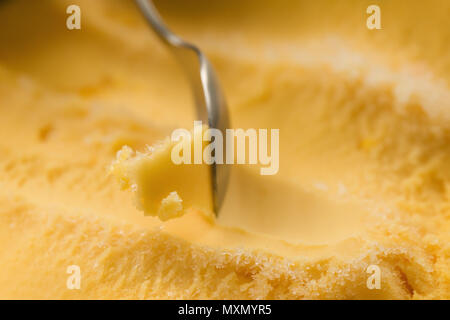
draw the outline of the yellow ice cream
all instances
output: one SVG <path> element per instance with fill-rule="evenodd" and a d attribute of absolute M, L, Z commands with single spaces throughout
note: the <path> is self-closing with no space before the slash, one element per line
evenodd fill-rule
<path fill-rule="evenodd" d="M 135 153 L 130 147 L 124 146 L 117 154 L 117 159 L 111 164 L 110 173 L 116 176 L 123 189 L 131 189 L 136 195 L 136 206 L 145 214 L 151 216 L 157 216 L 160 220 L 164 221 L 182 216 L 190 209 L 195 209 L 203 213 L 206 217 L 213 218 L 212 193 L 210 187 L 210 169 L 206 163 L 194 164 L 194 139 L 200 142 L 201 152 L 207 144 L 202 142 L 202 138 L 207 129 L 204 125 L 200 130 L 191 132 L 191 135 L 184 143 L 188 145 L 190 152 L 189 160 L 190 164 L 176 164 L 172 159 L 172 153 L 178 150 L 177 145 L 184 146 L 182 141 L 172 141 L 168 138 L 152 147 L 148 147 L 145 153 Z"/>
<path fill-rule="evenodd" d="M 224 87 L 234 128 L 280 128 L 280 169 L 275 176 L 261 176 L 257 167 L 240 165 L 233 168 L 226 203 L 217 222 L 204 214 L 210 196 L 193 190 L 208 178 L 198 174 L 186 180 L 183 172 L 174 173 L 168 161 L 155 162 L 146 146 L 158 145 L 177 128 L 191 128 L 195 113 L 188 84 L 175 60 L 150 31 L 131 0 L 77 0 L 82 12 L 82 30 L 66 30 L 66 1 L 0 1 L 0 244 L 0 298 L 142 298 L 352 299 L 357 298 L 432 299 L 450 298 L 450 37 L 449 1 L 214 1 L 162 1 L 155 3 L 173 30 L 201 47 L 212 61 Z M 366 8 L 373 3 L 381 7 L 382 30 L 368 30 Z M 367 268 L 373 264 L 381 270 L 381 289 L 369 289 Z M 81 272 L 81 289 L 68 289 L 68 269 L 75 264 Z M 115 175 L 107 174 L 119 150 L 127 150 L 118 160 Z M 133 191 L 145 186 L 151 189 L 133 200 Z M 161 222 L 159 218 L 145 215 L 141 209 L 153 215 L 178 218 Z M 117 182 L 115 176 L 125 177 L 122 184 Z"/>

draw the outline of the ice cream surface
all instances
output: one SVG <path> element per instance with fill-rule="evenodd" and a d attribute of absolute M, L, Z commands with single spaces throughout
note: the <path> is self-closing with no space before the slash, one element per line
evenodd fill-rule
<path fill-rule="evenodd" d="M 224 87 L 234 128 L 280 128 L 280 166 L 277 175 L 263 177 L 256 166 L 237 165 L 233 168 L 227 198 L 217 221 L 204 214 L 211 205 L 204 168 L 193 174 L 171 165 L 163 148 L 148 152 L 148 146 L 161 146 L 175 128 L 191 128 L 195 115 L 189 86 L 177 62 L 150 31 L 132 1 L 116 0 L 76 1 L 81 10 L 81 30 L 66 29 L 68 1 L 0 0 L 0 244 L 0 298 L 113 299 L 203 298 L 294 299 L 450 299 L 450 29 L 448 1 L 215 1 L 160 1 L 155 3 L 173 31 L 200 46 L 211 60 Z M 368 30 L 366 7 L 375 3 L 381 8 L 381 30 Z M 70 266 L 78 266 L 81 278 L 79 290 L 68 287 Z M 381 275 L 380 289 L 369 286 L 370 266 L 378 267 Z"/>

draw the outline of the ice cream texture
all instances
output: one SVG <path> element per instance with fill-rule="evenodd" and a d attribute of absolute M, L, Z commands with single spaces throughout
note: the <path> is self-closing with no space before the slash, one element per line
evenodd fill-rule
<path fill-rule="evenodd" d="M 449 299 L 450 295 L 450 31 L 449 1 L 253 1 L 156 1 L 156 6 L 174 31 L 201 47 L 214 64 L 228 100 L 233 128 L 280 128 L 280 168 L 275 176 L 261 176 L 256 167 L 240 165 L 233 168 L 226 202 L 217 221 L 203 214 L 210 198 L 202 186 L 207 176 L 178 171 L 148 151 L 147 146 L 160 146 L 175 128 L 191 128 L 195 115 L 189 86 L 177 62 L 150 31 L 132 1 L 118 0 L 76 1 L 81 9 L 81 30 L 66 29 L 68 0 L 0 1 L 0 237 L 0 298 L 113 299 L 202 299 Z M 382 30 L 368 30 L 366 8 L 374 3 L 380 6 Z M 68 289 L 68 267 L 72 265 L 80 266 L 81 289 Z M 368 288 L 368 266 L 378 266 L 381 273 L 381 289 Z M 107 174 L 120 149 L 118 172 Z"/>

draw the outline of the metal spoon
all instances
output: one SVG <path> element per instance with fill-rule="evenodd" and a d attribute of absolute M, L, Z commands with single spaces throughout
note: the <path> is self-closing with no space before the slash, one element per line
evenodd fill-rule
<path fill-rule="evenodd" d="M 226 102 L 217 77 L 211 64 L 205 55 L 194 45 L 185 41 L 172 32 L 164 23 L 153 3 L 149 0 L 135 0 L 137 4 L 147 21 L 158 36 L 175 55 L 180 62 L 184 70 L 190 81 L 193 91 L 196 106 L 197 116 L 203 121 L 208 123 L 209 127 L 219 129 L 225 136 L 225 130 L 230 127 L 227 107 Z M 224 164 L 219 164 L 213 163 L 211 166 L 211 184 L 213 200 L 213 209 L 216 216 L 217 217 L 224 200 L 229 178 L 229 166 Z M 226 146 L 224 150 L 223 158 L 225 159 Z"/>

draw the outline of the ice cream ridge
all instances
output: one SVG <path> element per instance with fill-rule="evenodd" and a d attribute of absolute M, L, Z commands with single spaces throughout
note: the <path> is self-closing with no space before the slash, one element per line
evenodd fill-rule
<path fill-rule="evenodd" d="M 198 45 L 210 59 L 225 90 L 233 128 L 279 129 L 279 153 L 276 174 L 261 175 L 262 164 L 233 164 L 226 199 L 217 218 L 212 211 L 209 164 L 179 165 L 171 157 L 176 142 L 170 138 L 176 128 L 192 129 L 195 113 L 191 89 L 177 61 L 149 29 L 133 1 L 77 0 L 81 13 L 81 29 L 67 29 L 69 0 L 0 1 L 0 230 L 0 299 L 450 299 L 450 26 L 448 1 L 286 1 L 155 1 L 155 5 L 174 32 Z M 381 28 L 368 28 L 368 6 L 377 5 L 381 12 Z"/>

